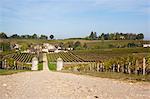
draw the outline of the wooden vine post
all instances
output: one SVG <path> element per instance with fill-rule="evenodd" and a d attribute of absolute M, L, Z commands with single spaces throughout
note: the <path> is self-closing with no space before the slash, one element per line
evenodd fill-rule
<path fill-rule="evenodd" d="M 131 68 L 130 70 L 131 66 L 131 62 L 129 62 L 128 67 L 128 73 L 131 74 Z"/>
<path fill-rule="evenodd" d="M 135 69 L 135 74 L 138 74 L 138 60 L 136 60 Z"/>

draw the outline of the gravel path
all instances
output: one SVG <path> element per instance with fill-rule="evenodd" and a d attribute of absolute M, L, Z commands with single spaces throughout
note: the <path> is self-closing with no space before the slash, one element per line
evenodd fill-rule
<path fill-rule="evenodd" d="M 48 71 L 47 64 L 47 59 L 43 57 L 43 58 L 45 62 L 43 63 L 45 67 L 43 71 L 26 72 L 10 75 L 4 76 L 0 76 L 0 99 L 93 99 L 97 98 L 102 99 L 150 99 L 150 83 L 135 83 L 135 84 L 123 82 L 124 81 L 119 81 L 108 79 L 94 77 L 81 75 L 77 75 L 73 74 L 56 72 Z"/>

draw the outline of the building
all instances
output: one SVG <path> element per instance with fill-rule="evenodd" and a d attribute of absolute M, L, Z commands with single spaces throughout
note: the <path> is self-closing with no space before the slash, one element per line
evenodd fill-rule
<path fill-rule="evenodd" d="M 143 44 L 143 47 L 146 48 L 150 48 L 150 44 Z"/>

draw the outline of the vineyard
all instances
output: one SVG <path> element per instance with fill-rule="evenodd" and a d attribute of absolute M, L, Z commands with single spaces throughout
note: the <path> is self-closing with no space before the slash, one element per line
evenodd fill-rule
<path fill-rule="evenodd" d="M 2 57 L 1 61 L 0 68 L 5 69 L 9 69 L 24 70 L 24 69 L 27 70 L 31 70 L 32 63 L 31 65 L 32 61 L 32 58 L 37 55 L 26 53 L 11 53 L 13 54 L 9 54 Z"/>
<path fill-rule="evenodd" d="M 93 50 L 78 50 L 71 52 L 78 57 L 82 58 L 83 59 L 85 60 L 83 61 L 92 62 L 102 61 L 109 60 L 110 58 L 123 57 L 124 57 L 128 55 L 135 55 L 139 56 L 138 55 L 142 57 L 145 57 L 150 54 L 150 49 L 146 48 L 148 49 L 141 48 L 137 48 L 135 49 L 129 48 L 131 49 L 125 48 L 127 49 L 110 49 L 96 50 L 97 49 Z"/>
<path fill-rule="evenodd" d="M 62 58 L 63 61 L 66 62 L 85 62 L 83 59 L 69 52 L 61 52 L 59 53 L 53 53 L 47 54 L 48 60 L 50 62 L 56 62 L 59 57 Z"/>
<path fill-rule="evenodd" d="M 11 54 L 4 57 L 4 59 L 7 58 L 5 59 L 10 58 L 12 58 L 16 61 L 26 63 L 31 63 L 32 62 L 32 58 L 36 55 L 25 53 L 14 53 L 16 54 Z"/>

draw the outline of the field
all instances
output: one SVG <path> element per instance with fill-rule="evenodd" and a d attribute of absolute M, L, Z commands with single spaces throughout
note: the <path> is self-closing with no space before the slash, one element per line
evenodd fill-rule
<path fill-rule="evenodd" d="M 115 48 L 111 49 L 97 49 L 93 50 L 95 49 L 91 50 L 78 50 L 71 52 L 74 54 L 79 57 L 80 57 L 86 61 L 102 61 L 108 59 L 117 57 L 121 57 L 122 55 L 122 57 L 130 55 L 135 55 L 146 56 L 150 55 L 150 48 Z"/>
<path fill-rule="evenodd" d="M 47 54 L 48 60 L 50 62 L 56 62 L 59 57 L 62 58 L 63 61 L 66 62 L 84 62 L 84 60 L 82 58 L 78 57 L 75 55 L 69 52 L 62 52 L 58 53 L 53 53 Z"/>
<path fill-rule="evenodd" d="M 31 63 L 32 62 L 32 58 L 36 55 L 33 54 L 23 53 L 17 53 L 13 54 L 7 55 L 3 58 L 12 58 L 16 61 L 24 63 Z"/>
<path fill-rule="evenodd" d="M 70 52 L 53 53 L 47 54 L 48 60 L 50 62 L 56 62 L 59 57 L 63 59 L 64 62 L 93 62 L 106 60 L 111 58 L 120 57 L 124 57 L 130 55 L 134 55 L 138 56 L 138 55 L 142 57 L 146 57 L 146 56 L 150 55 L 150 48 L 135 48 L 137 49 L 133 48 L 116 48 L 112 49 L 103 49 L 87 50 L 77 50 Z"/>

